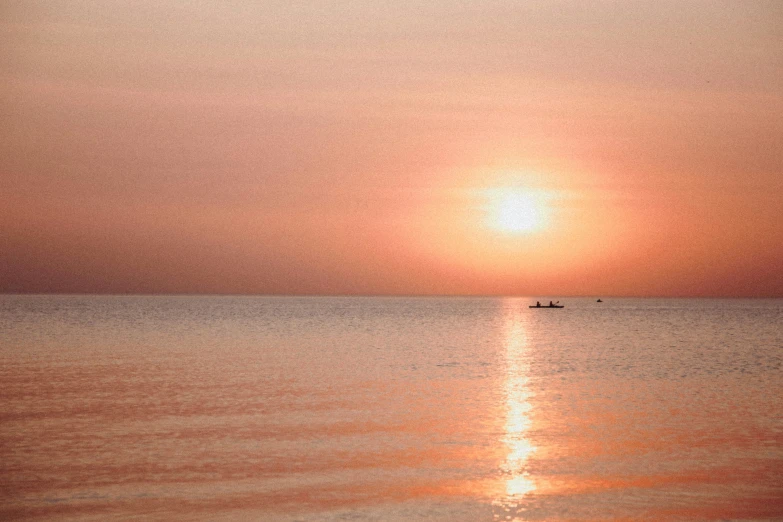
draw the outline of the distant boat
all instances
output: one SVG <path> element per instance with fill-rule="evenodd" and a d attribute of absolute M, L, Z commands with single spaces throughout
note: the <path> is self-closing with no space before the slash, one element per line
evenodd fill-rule
<path fill-rule="evenodd" d="M 603 302 L 602 299 L 598 298 L 596 302 L 601 303 Z"/>
<path fill-rule="evenodd" d="M 564 305 L 553 304 L 547 305 L 540 305 L 540 303 L 535 304 L 537 305 L 530 305 L 529 308 L 538 309 L 557 309 L 564 308 Z"/>

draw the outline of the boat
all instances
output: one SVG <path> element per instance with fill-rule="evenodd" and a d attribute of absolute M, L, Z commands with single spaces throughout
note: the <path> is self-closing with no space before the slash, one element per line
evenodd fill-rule
<path fill-rule="evenodd" d="M 564 308 L 564 305 L 553 304 L 547 305 L 542 305 L 538 304 L 536 305 L 530 305 L 529 308 L 538 309 L 542 309 L 547 308 L 545 309 L 560 308 Z"/>
<path fill-rule="evenodd" d="M 598 298 L 596 302 L 601 303 L 603 302 L 602 299 Z"/>

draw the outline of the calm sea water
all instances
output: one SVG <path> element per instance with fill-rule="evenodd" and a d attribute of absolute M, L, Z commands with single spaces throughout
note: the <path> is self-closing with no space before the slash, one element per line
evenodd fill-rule
<path fill-rule="evenodd" d="M 783 300 L 613 299 L 562 299 L 563 310 L 529 310 L 530 299 L 470 298 L 125 297 L 72 296 L 0 296 L 0 519 L 96 519 L 119 518 L 201 520 L 429 520 L 458 521 L 647 519 L 654 520 L 783 519 Z"/>

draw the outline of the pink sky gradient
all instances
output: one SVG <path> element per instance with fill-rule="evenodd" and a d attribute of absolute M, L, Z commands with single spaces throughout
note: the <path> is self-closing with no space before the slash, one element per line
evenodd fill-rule
<path fill-rule="evenodd" d="M 5 2 L 0 9 L 0 198 L 0 292 L 591 295 L 674 296 L 783 296 L 783 2 L 526 2 L 490 0 L 483 2 L 138 2 Z M 482 193 L 508 189 L 546 193 L 551 220 L 542 230 L 527 234 L 501 234 L 487 226 Z"/>

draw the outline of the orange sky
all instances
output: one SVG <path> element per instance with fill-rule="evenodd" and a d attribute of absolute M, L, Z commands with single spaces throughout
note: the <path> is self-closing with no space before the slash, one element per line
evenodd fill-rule
<path fill-rule="evenodd" d="M 115 2 L 5 2 L 0 8 L 0 199 L 0 292 L 595 295 L 672 296 L 783 296 L 783 2 L 526 2 L 495 0 L 475 2 L 405 1 L 397 2 Z M 514 233 L 493 228 L 490 194 L 529 193 L 541 199 L 546 220 L 536 230 Z"/>

